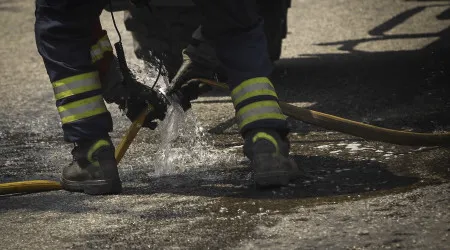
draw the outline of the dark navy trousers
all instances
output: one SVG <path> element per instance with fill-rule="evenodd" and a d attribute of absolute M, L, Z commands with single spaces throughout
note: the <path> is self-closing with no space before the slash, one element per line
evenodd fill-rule
<path fill-rule="evenodd" d="M 112 119 L 101 98 L 101 79 L 105 66 L 101 63 L 104 59 L 112 57 L 112 49 L 106 36 L 106 32 L 102 30 L 99 17 L 104 7 L 108 2 L 104 0 L 36 0 L 36 17 L 35 28 L 36 42 L 38 50 L 43 59 L 55 93 L 56 105 L 60 114 L 65 140 L 71 142 L 107 137 L 112 128 Z M 266 40 L 263 28 L 263 21 L 257 13 L 254 0 L 194 0 L 203 13 L 202 32 L 205 37 L 212 42 L 219 60 L 226 71 L 230 88 L 233 89 L 241 83 L 249 79 L 268 76 L 272 69 L 267 50 Z M 263 121 L 255 121 L 252 126 L 265 128 L 286 129 L 285 121 L 271 119 Z"/>

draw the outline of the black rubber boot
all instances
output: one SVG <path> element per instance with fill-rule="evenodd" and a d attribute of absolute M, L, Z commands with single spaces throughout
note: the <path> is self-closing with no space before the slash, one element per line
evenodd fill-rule
<path fill-rule="evenodd" d="M 259 187 L 286 186 L 289 182 L 289 181 L 299 176 L 300 172 L 295 162 L 288 158 L 289 152 L 289 142 L 287 138 L 281 136 L 276 130 L 254 130 L 246 133 L 244 137 L 244 153 L 251 161 L 251 165 L 254 172 L 254 178 L 255 184 Z"/>
<path fill-rule="evenodd" d="M 118 172 L 117 165 L 114 155 L 114 147 L 109 138 L 77 143 L 72 151 L 73 161 L 69 166 L 63 168 L 61 183 L 63 189 L 75 192 L 82 192 L 93 195 L 116 194 L 121 192 L 122 187 Z"/>

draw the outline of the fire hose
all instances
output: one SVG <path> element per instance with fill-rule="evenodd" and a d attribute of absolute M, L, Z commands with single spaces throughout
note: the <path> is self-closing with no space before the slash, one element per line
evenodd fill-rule
<path fill-rule="evenodd" d="M 327 129 L 336 131 L 370 140 L 378 141 L 401 145 L 420 146 L 450 146 L 450 133 L 418 133 L 394 130 L 374 126 L 319 112 L 299 107 L 280 101 L 280 107 L 283 113 L 291 118 Z M 12 182 L 0 184 L 0 195 L 32 193 L 63 189 L 59 182 L 48 180 L 32 180 L 30 181 Z M 123 157 L 142 126 L 148 114 L 155 110 L 149 104 L 139 115 L 130 126 L 117 147 L 116 146 L 115 157 L 118 164 Z M 121 70 L 124 75 L 125 79 L 131 82 L 135 80 L 130 73 L 125 59 L 121 41 L 122 40 L 115 21 L 113 13 L 111 12 L 112 21 L 119 37 L 119 42 L 115 46 Z M 190 81 L 199 81 L 205 84 L 223 89 L 229 89 L 226 84 L 213 81 L 212 80 L 199 78 Z M 110 1 L 110 8 L 113 9 L 112 2 Z M 146 4 L 150 11 L 150 7 Z M 155 85 L 159 77 L 159 73 Z"/>
<path fill-rule="evenodd" d="M 324 113 L 294 106 L 280 100 L 279 104 L 283 113 L 288 116 L 297 120 L 301 121 L 327 129 L 363 138 L 364 139 L 383 142 L 400 145 L 417 146 L 450 146 L 450 133 L 418 133 L 388 129 L 367 124 L 350 120 Z M 205 79 L 196 79 L 206 84 L 224 89 L 228 89 L 228 85 Z"/>
<path fill-rule="evenodd" d="M 359 122 L 354 121 L 331 115 L 299 107 L 280 101 L 280 106 L 283 113 L 288 116 L 297 120 L 327 129 L 336 131 L 362 138 L 368 140 L 379 141 L 393 144 L 415 146 L 450 146 L 450 133 L 417 133 L 383 128 Z M 30 181 L 13 182 L 0 184 L 0 195 L 29 193 L 49 191 L 63 189 L 58 181 L 42 180 L 32 180 Z M 123 157 L 142 126 L 147 115 L 152 111 L 152 107 L 149 105 L 130 126 L 119 144 L 116 148 L 115 156 L 118 164 Z M 227 89 L 227 85 L 206 79 L 192 79 L 212 86 Z"/>
<path fill-rule="evenodd" d="M 32 180 L 28 181 L 12 182 L 0 184 L 0 195 L 15 194 L 31 193 L 58 190 L 62 189 L 62 187 L 58 181 L 44 180 Z M 152 106 L 149 105 L 147 109 L 143 110 L 138 117 L 130 126 L 123 137 L 119 144 L 116 148 L 115 152 L 115 156 L 117 163 L 119 163 L 139 131 L 147 116 L 152 110 Z"/>

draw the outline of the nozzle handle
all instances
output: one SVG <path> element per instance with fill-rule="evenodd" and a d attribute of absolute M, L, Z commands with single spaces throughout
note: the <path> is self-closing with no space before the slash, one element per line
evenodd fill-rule
<path fill-rule="evenodd" d="M 126 85 L 127 83 L 133 79 L 131 75 L 131 73 L 129 69 L 126 61 L 123 47 L 121 41 L 117 42 L 114 45 L 116 52 L 117 58 L 119 63 L 119 67 L 123 76 L 124 80 L 122 84 Z"/>

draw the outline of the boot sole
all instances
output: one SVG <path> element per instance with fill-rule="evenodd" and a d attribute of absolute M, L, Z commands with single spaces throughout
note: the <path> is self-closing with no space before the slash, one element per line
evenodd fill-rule
<path fill-rule="evenodd" d="M 262 154 L 255 158 L 252 162 L 252 167 L 254 171 L 254 180 L 255 184 L 259 187 L 266 187 L 287 186 L 295 174 L 292 170 L 292 162 L 288 159 L 284 157 L 275 157 L 271 154 Z"/>
<path fill-rule="evenodd" d="M 112 180 L 99 180 L 77 181 L 72 181 L 62 178 L 61 178 L 60 182 L 64 190 L 75 192 L 83 192 L 90 195 L 100 195 L 113 194 L 117 194 L 121 193 L 122 189 L 122 185 L 120 179 Z"/>
<path fill-rule="evenodd" d="M 269 172 L 259 173 L 255 173 L 254 176 L 254 181 L 257 187 L 262 187 L 260 188 L 269 187 L 286 186 L 288 185 L 290 180 L 290 176 L 289 172 L 285 171 L 271 171 Z"/>

